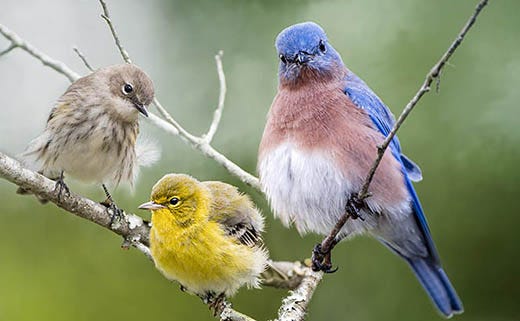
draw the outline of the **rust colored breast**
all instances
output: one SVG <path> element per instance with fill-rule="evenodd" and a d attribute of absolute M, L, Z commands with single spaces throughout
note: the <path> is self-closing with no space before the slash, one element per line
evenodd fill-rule
<path fill-rule="evenodd" d="M 294 89 L 280 87 L 279 91 L 272 104 L 267 123 L 259 149 L 259 160 L 271 150 L 284 142 L 289 141 L 295 144 L 303 151 L 314 151 L 318 150 L 331 156 L 355 190 L 360 190 L 364 180 L 377 154 L 377 145 L 383 141 L 383 135 L 375 129 L 373 124 L 368 115 L 354 104 L 343 91 L 343 81 L 330 81 L 323 83 L 311 82 L 307 85 Z M 375 195 L 371 198 L 377 208 L 384 207 L 385 202 L 396 203 L 408 198 L 408 193 L 404 186 L 400 163 L 387 150 L 371 184 L 370 191 Z"/>

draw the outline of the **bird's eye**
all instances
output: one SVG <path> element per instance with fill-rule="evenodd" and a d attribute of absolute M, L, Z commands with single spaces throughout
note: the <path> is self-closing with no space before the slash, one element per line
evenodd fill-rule
<path fill-rule="evenodd" d="M 322 40 L 320 40 L 319 47 L 318 47 L 321 52 L 324 53 L 326 52 L 326 46 L 324 41 Z"/>
<path fill-rule="evenodd" d="M 126 83 L 125 86 L 124 84 L 122 90 L 125 95 L 127 95 L 133 92 L 133 86 L 130 84 Z"/>
<path fill-rule="evenodd" d="M 178 205 L 180 203 L 180 199 L 176 197 L 172 197 L 169 201 L 170 204 L 174 206 Z"/>
<path fill-rule="evenodd" d="M 282 54 L 280 54 L 279 57 L 283 64 L 284 62 L 284 64 L 287 63 L 287 61 L 286 57 Z"/>

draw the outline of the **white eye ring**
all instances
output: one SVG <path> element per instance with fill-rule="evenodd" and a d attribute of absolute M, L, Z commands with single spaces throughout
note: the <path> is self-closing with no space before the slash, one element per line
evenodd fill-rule
<path fill-rule="evenodd" d="M 127 83 L 126 83 L 122 86 L 122 90 L 123 94 L 128 95 L 133 92 L 133 86 L 131 84 Z"/>

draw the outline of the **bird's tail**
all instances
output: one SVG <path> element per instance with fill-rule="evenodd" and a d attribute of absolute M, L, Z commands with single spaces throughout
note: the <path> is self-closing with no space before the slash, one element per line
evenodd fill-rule
<path fill-rule="evenodd" d="M 445 317 L 450 318 L 455 314 L 459 314 L 463 312 L 463 308 L 462 303 L 442 267 L 428 259 L 422 258 L 405 258 L 431 299 L 439 310 Z"/>

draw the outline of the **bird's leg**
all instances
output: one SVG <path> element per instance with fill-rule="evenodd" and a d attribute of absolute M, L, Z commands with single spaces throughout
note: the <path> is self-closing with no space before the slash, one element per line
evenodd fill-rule
<path fill-rule="evenodd" d="M 340 239 L 335 238 L 330 245 L 328 249 L 324 250 L 321 243 L 316 244 L 313 250 L 311 261 L 312 261 L 312 268 L 315 272 L 319 271 L 323 271 L 325 273 L 333 273 L 337 271 L 338 267 L 333 269 L 332 266 L 331 254 L 332 250 L 337 244 L 340 240 Z"/>
<path fill-rule="evenodd" d="M 117 206 L 107 188 L 105 184 L 102 184 L 102 187 L 105 193 L 106 197 L 106 199 L 100 203 L 112 211 L 110 215 L 110 225 L 112 225 L 115 220 L 115 218 L 121 219 L 124 215 L 124 211 L 118 207 Z"/>
<path fill-rule="evenodd" d="M 65 172 L 61 171 L 60 175 L 55 181 L 55 186 L 54 190 L 57 194 L 58 200 L 60 199 L 63 192 L 68 196 L 70 195 L 70 191 L 67 185 L 65 184 L 64 179 L 64 173 Z"/>
<path fill-rule="evenodd" d="M 213 316 L 216 316 L 223 310 L 225 301 L 226 298 L 224 293 L 217 295 L 213 292 L 207 292 L 204 296 L 200 296 L 204 303 L 208 305 L 209 309 L 213 312 Z"/>
<path fill-rule="evenodd" d="M 361 210 L 366 207 L 364 200 L 359 198 L 357 193 L 352 193 L 347 201 L 345 208 L 345 209 L 352 219 L 359 219 L 363 222 L 365 220 L 361 213 Z"/>

